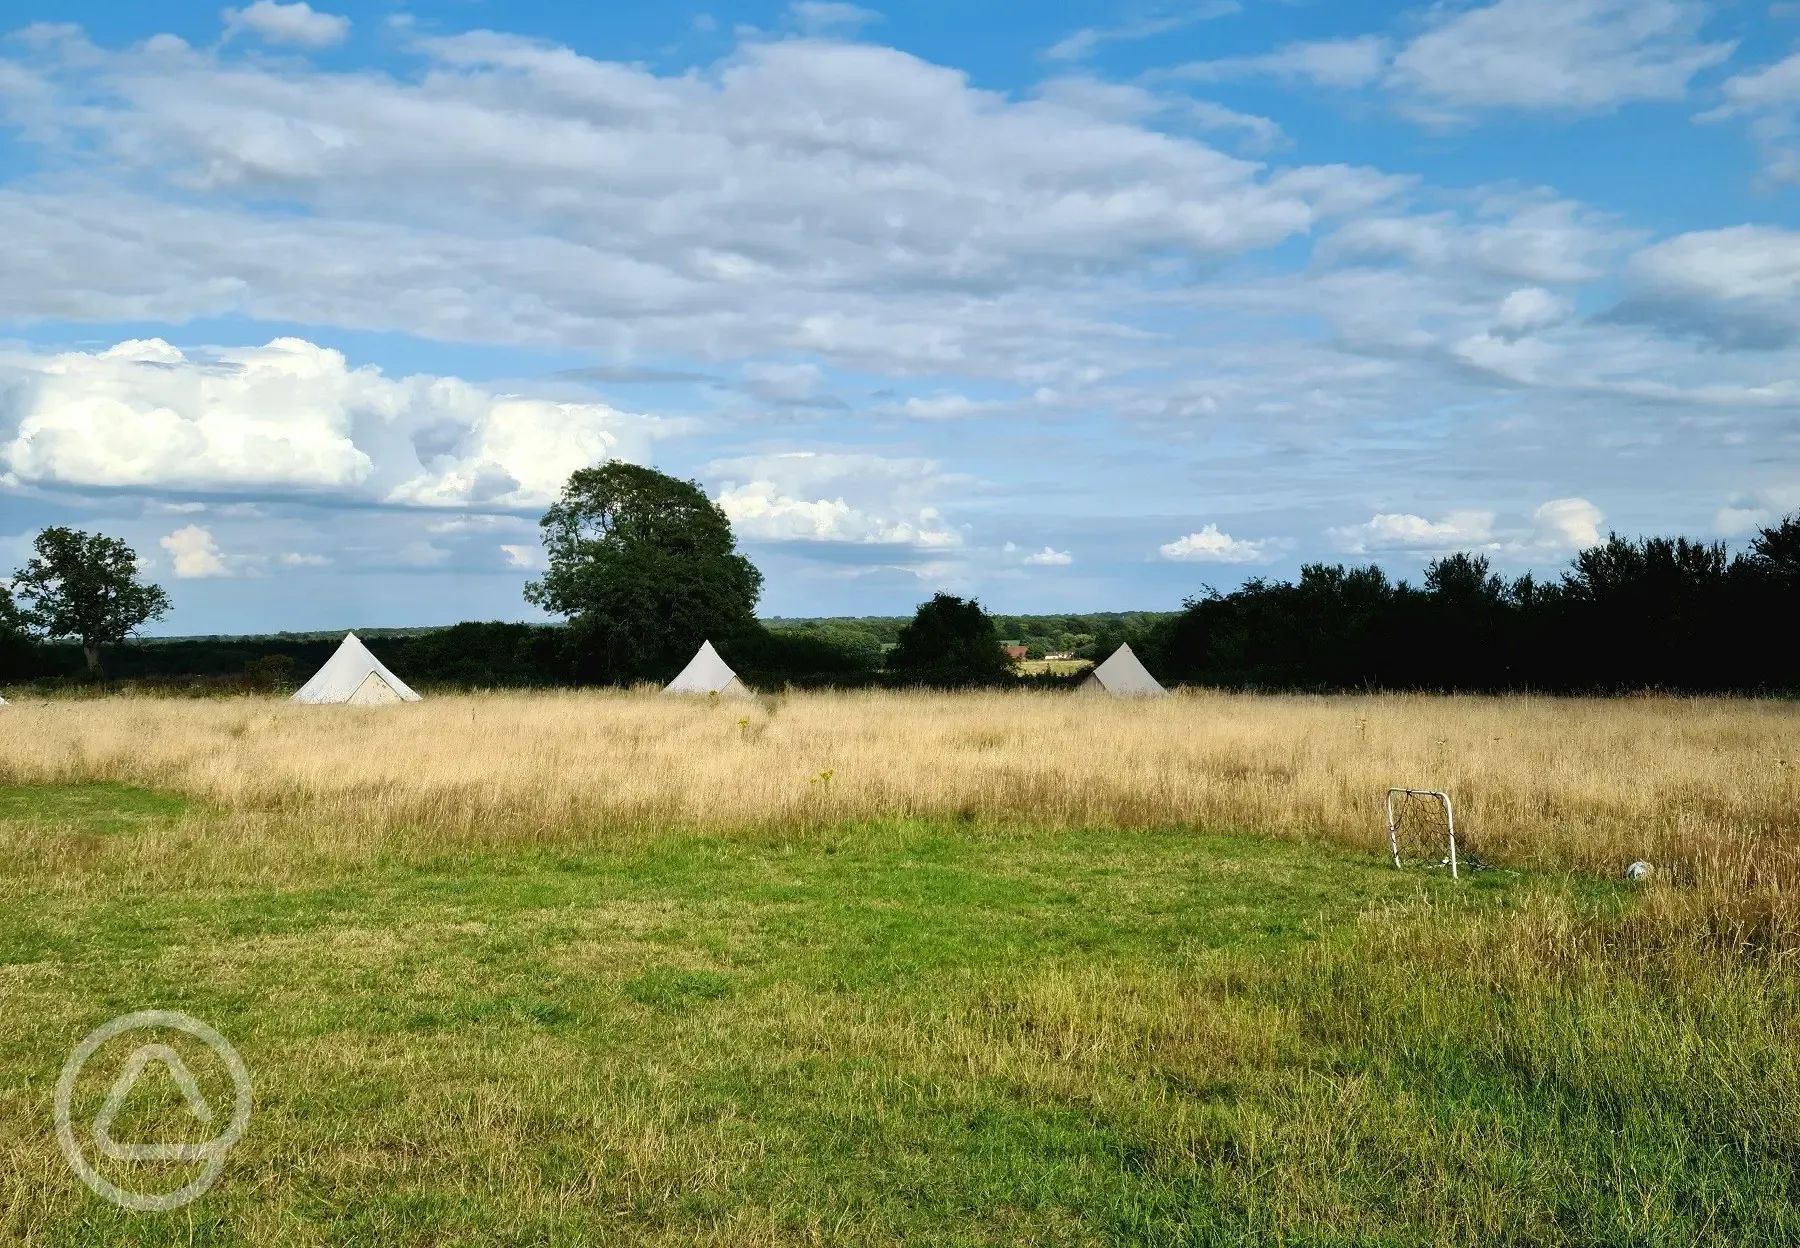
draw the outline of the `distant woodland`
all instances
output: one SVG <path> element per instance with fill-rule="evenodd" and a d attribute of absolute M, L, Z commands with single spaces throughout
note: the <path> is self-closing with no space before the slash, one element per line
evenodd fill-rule
<path fill-rule="evenodd" d="M 1295 581 L 1256 578 L 1227 593 L 1202 588 L 1177 612 L 991 616 L 993 642 L 1024 645 L 1030 657 L 1063 654 L 1098 660 L 1126 641 L 1164 683 L 1267 690 L 1397 689 L 1584 693 L 1649 690 L 1800 693 L 1800 516 L 1760 531 L 1748 549 L 1734 555 L 1721 543 L 1682 538 L 1611 539 L 1577 554 L 1558 577 L 1504 579 L 1481 553 L 1458 553 L 1427 564 L 1418 583 L 1392 579 L 1377 566 L 1307 565 Z M 543 687 L 584 683 L 580 646 L 568 626 L 472 621 L 437 629 L 358 631 L 371 650 L 403 678 L 424 688 Z M 764 688 L 899 684 L 888 664 L 908 617 L 765 618 L 715 644 L 749 683 Z M 326 660 L 341 633 L 134 640 L 106 649 L 104 680 L 193 689 L 283 688 L 302 680 Z M 0 636 L 0 682 L 54 686 L 79 684 L 84 668 L 80 645 L 36 643 L 16 633 Z"/>

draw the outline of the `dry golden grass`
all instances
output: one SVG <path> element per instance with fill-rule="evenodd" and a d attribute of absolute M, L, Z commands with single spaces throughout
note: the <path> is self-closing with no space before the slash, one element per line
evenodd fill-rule
<path fill-rule="evenodd" d="M 814 828 L 848 819 L 957 818 L 1045 827 L 1197 825 L 1380 846 L 1382 793 L 1391 784 L 1449 790 L 1464 839 L 1487 860 L 1612 873 L 1641 856 L 1686 882 L 1782 895 L 1800 882 L 1800 705 L 1778 701 L 1647 697 L 1618 700 L 1412 696 L 1264 696 L 1197 693 L 1146 703 L 1064 694 L 799 693 L 746 703 L 667 698 L 639 691 L 451 695 L 395 708 L 299 707 L 275 699 L 19 701 L 0 715 L 0 783 L 33 784 L 112 780 L 179 792 L 252 826 L 281 827 L 298 813 L 327 843 L 402 837 L 446 847 L 470 840 L 552 842 L 660 831 L 674 825 L 725 830 Z"/>

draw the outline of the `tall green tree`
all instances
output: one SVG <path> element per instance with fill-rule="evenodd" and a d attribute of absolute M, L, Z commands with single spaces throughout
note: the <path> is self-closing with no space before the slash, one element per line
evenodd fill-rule
<path fill-rule="evenodd" d="M 170 604 L 164 589 L 139 579 L 137 555 L 123 540 L 55 525 L 40 532 L 34 541 L 35 556 L 15 574 L 12 593 L 25 603 L 18 613 L 30 629 L 47 640 L 78 639 L 90 673 L 98 673 L 102 646 L 122 642 L 146 622 L 164 617 Z"/>
<path fill-rule="evenodd" d="M 37 657 L 36 648 L 28 632 L 26 622 L 9 589 L 0 584 L 0 680 L 22 679 L 33 673 Z"/>
<path fill-rule="evenodd" d="M 899 630 L 896 647 L 888 655 L 888 669 L 906 682 L 947 688 L 998 683 L 1011 676 L 1010 660 L 1001 649 L 995 623 L 977 601 L 941 592 L 919 606 L 913 620 Z"/>
<path fill-rule="evenodd" d="M 1789 591 L 1800 590 L 1800 511 L 1785 517 L 1777 524 L 1760 529 L 1745 560 L 1751 572 Z"/>
<path fill-rule="evenodd" d="M 526 600 L 569 619 L 583 678 L 614 682 L 672 675 L 705 639 L 724 644 L 759 629 L 753 612 L 762 586 L 762 574 L 737 550 L 729 519 L 697 484 L 648 468 L 616 461 L 575 472 L 540 523 L 550 567 L 542 578 L 525 586 Z"/>

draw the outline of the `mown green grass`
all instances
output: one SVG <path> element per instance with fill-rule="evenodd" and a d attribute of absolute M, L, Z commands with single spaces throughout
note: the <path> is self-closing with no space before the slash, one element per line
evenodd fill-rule
<path fill-rule="evenodd" d="M 1140 1243 L 1145 1244 L 1774 1244 L 1800 1241 L 1794 981 L 1788 968 L 1679 948 L 1623 951 L 1635 897 L 1611 884 L 1486 872 L 1462 883 L 1390 871 L 1379 857 L 1240 836 L 909 825 L 854 826 L 794 839 L 670 835 L 614 853 L 525 850 L 318 870 L 316 878 L 147 888 L 121 870 L 10 878 L 0 888 L 0 1240 L 36 1244 Z M 177 1008 L 212 1023 L 238 1047 L 255 1079 L 256 1111 L 217 1188 L 175 1214 L 127 1214 L 100 1201 L 68 1172 L 51 1136 L 51 1087 L 76 1040 L 115 1014 Z M 175 798 L 100 787 L 0 793 L 0 817 L 46 837 L 117 836 L 184 817 Z M 169 1086 L 150 1084 L 122 1118 L 120 1136 L 190 1133 Z M 215 1105 L 229 1098 L 215 1070 L 203 1085 Z M 192 1175 L 168 1166 L 164 1188 Z"/>

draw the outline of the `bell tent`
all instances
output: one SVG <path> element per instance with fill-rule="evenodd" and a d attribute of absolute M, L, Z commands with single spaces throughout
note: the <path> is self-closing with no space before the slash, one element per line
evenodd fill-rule
<path fill-rule="evenodd" d="M 673 694 L 717 694 L 723 697 L 750 698 L 755 696 L 717 652 L 709 641 L 705 641 L 689 664 L 666 686 L 663 692 Z"/>
<path fill-rule="evenodd" d="M 1080 685 L 1081 690 L 1101 692 L 1117 697 L 1156 697 L 1167 696 L 1167 692 L 1144 667 L 1127 644 L 1122 644 L 1111 656 L 1095 668 Z"/>
<path fill-rule="evenodd" d="M 353 633 L 347 633 L 339 648 L 317 673 L 291 697 L 294 703 L 319 704 L 383 705 L 419 701 L 421 697 L 382 664 Z"/>

